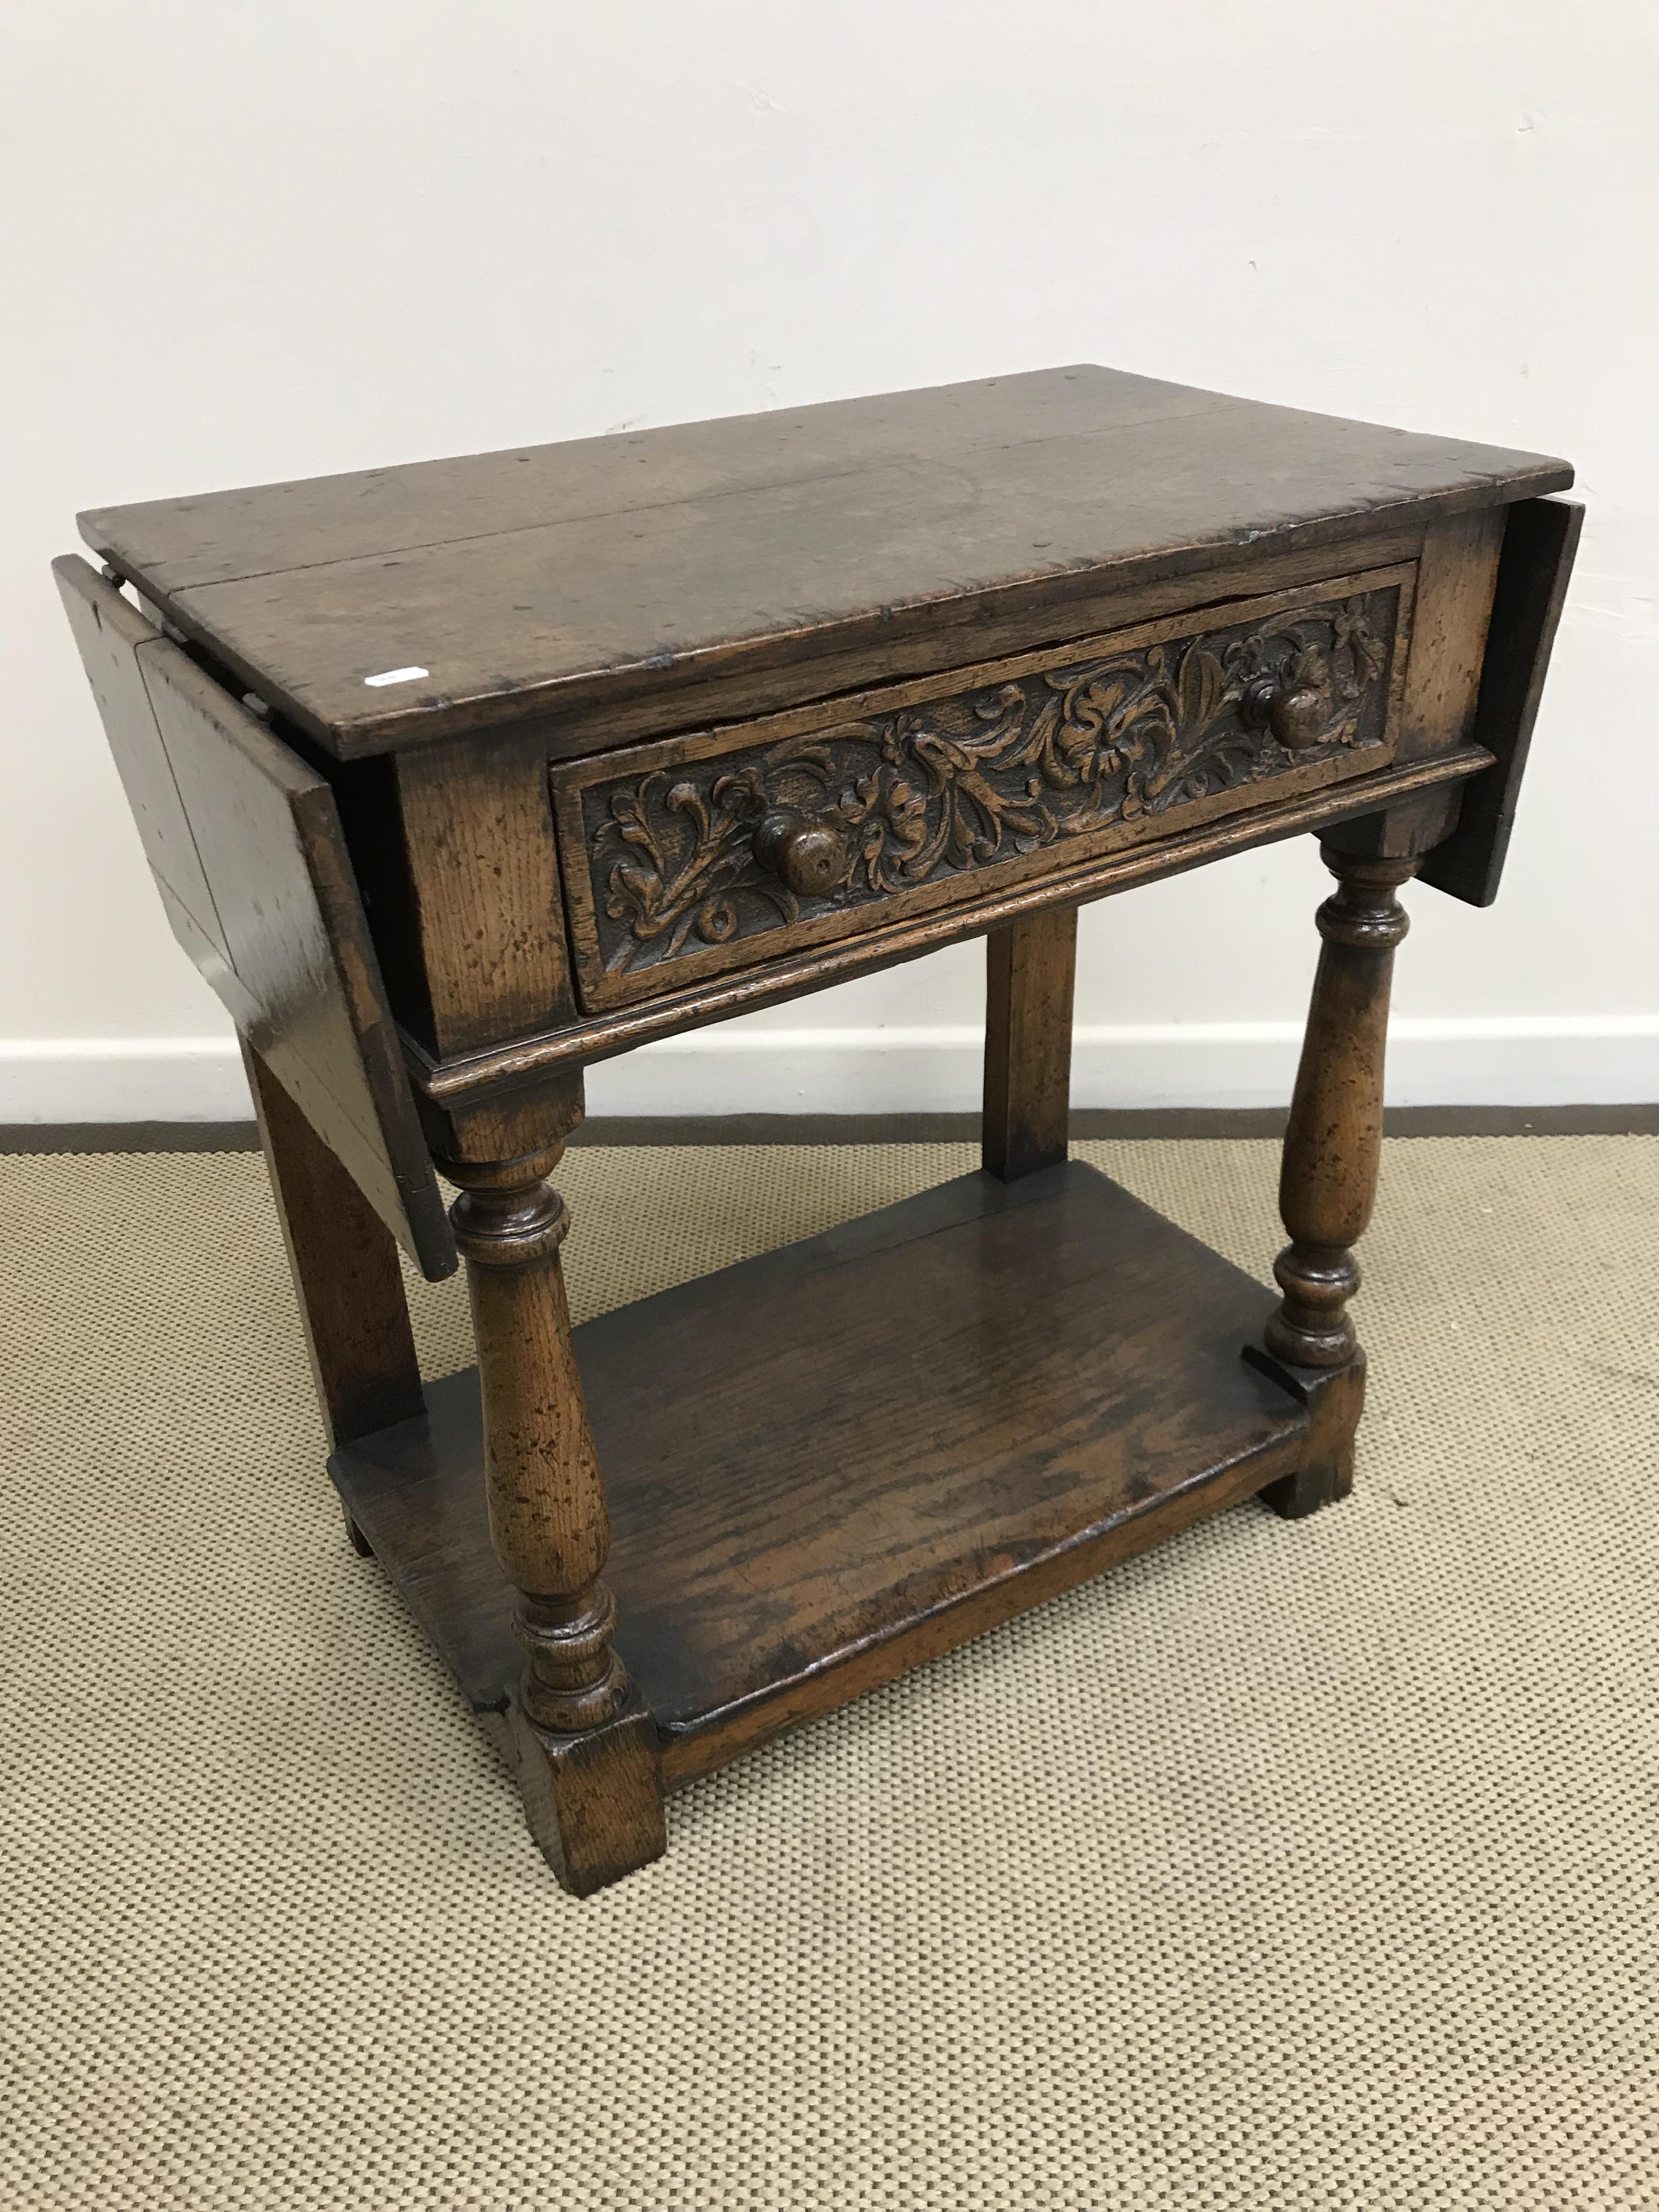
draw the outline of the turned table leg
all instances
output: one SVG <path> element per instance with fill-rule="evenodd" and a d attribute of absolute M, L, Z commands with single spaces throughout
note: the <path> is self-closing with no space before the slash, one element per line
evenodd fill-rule
<path fill-rule="evenodd" d="M 1006 1182 L 1066 1160 L 1067 1153 L 1077 909 L 1063 908 L 1042 910 L 987 934 L 988 979 L 981 1159 L 986 1171 Z"/>
<path fill-rule="evenodd" d="M 1363 1401 L 1364 1358 L 1346 1309 L 1360 1280 L 1352 1249 L 1370 1218 L 1380 1160 L 1386 1036 L 1394 951 L 1410 924 L 1395 893 L 1420 865 L 1417 858 L 1358 858 L 1326 845 L 1321 850 L 1339 885 L 1316 915 L 1322 943 L 1285 1143 L 1279 1190 L 1280 1215 L 1291 1240 L 1273 1267 L 1283 1297 L 1265 1332 L 1266 1360 L 1304 1398 L 1314 1417 L 1309 1461 L 1301 1470 L 1263 1492 L 1265 1500 L 1285 1517 L 1298 1517 L 1349 1492 L 1352 1479 L 1352 1438 Z"/>
<path fill-rule="evenodd" d="M 488 1163 L 443 1161 L 443 1171 L 463 1189 L 451 1216 L 468 1270 L 483 1401 L 489 1511 L 495 1552 L 518 1592 L 514 1626 L 527 1663 L 510 1723 L 531 1830 L 565 1887 L 581 1896 L 661 1855 L 665 1842 L 655 1723 L 629 1686 L 623 1662 L 611 1645 L 616 1605 L 602 1576 L 609 1547 L 608 1515 L 574 1350 L 559 1254 L 568 1220 L 564 1203 L 545 1180 L 564 1150 L 562 1143 L 516 1159 Z"/>

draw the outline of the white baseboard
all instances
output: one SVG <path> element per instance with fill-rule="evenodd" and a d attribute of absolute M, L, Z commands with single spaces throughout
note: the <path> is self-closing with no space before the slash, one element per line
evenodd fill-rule
<path fill-rule="evenodd" d="M 726 1027 L 671 1039 L 593 1068 L 587 1078 L 591 1115 L 941 1112 L 974 1109 L 980 1099 L 981 1038 L 976 1028 L 939 1027 Z M 1659 1015 L 1397 1019 L 1389 1033 L 1389 1103 L 1404 1106 L 1535 1106 L 1659 1103 Z M 0 1041 L 0 1124 L 239 1121 L 252 1112 L 234 1040 L 213 1037 Z M 1079 1026 L 1074 1040 L 1073 1102 L 1081 1108 L 1243 1108 L 1281 1105 L 1289 1097 L 1300 1036 L 1296 1024 L 1263 1023 Z"/>
<path fill-rule="evenodd" d="M 975 1027 L 716 1030 L 670 1040 L 591 1070 L 586 1085 L 590 1115 L 669 1115 L 939 1112 L 975 1109 L 980 1103 L 982 1036 Z M 1398 1019 L 1390 1030 L 1388 1097 L 1396 1105 L 1549 1105 L 1659 1102 L 1659 1017 L 1587 1017 L 1575 1018 Z M 1073 1040 L 1073 1103 L 1079 1108 L 1244 1108 L 1283 1105 L 1289 1098 L 1301 1038 L 1299 1024 L 1267 1023 L 1079 1026 Z"/>
<path fill-rule="evenodd" d="M 209 1036 L 192 1037 L 0 1040 L 0 1125 L 243 1121 L 252 1119 L 252 1106 L 234 1036 Z"/>

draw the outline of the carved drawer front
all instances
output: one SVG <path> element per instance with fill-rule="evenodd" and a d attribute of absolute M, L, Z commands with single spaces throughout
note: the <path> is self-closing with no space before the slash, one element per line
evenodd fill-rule
<path fill-rule="evenodd" d="M 580 992 L 588 1010 L 612 1006 L 1006 888 L 1131 844 L 1174 839 L 1211 819 L 1382 768 L 1392 757 L 1415 570 L 1407 564 L 1204 611 L 555 768 L 551 775 Z"/>

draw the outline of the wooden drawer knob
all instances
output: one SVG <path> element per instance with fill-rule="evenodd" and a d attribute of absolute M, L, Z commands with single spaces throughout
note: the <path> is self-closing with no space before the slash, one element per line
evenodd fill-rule
<path fill-rule="evenodd" d="M 793 809 L 780 807 L 769 811 L 758 823 L 752 836 L 752 850 L 757 863 L 778 877 L 790 891 L 801 898 L 830 896 L 842 879 L 848 862 L 845 836 L 835 827 L 807 818 Z"/>
<path fill-rule="evenodd" d="M 1255 679 L 1245 690 L 1243 718 L 1254 727 L 1268 727 L 1276 741 L 1287 750 L 1293 751 L 1316 745 L 1325 736 L 1334 707 L 1328 686 L 1318 684 L 1285 682 L 1276 677 L 1266 676 Z"/>

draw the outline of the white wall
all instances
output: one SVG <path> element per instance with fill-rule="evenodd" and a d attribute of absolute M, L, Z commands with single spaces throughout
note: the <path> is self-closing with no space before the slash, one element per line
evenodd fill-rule
<path fill-rule="evenodd" d="M 1481 915 L 1419 890 L 1400 969 L 1393 1095 L 1405 1101 L 1534 1102 L 1659 1098 L 1659 426 L 1654 404 L 1659 36 L 1650 0 L 1407 0 L 1337 8 L 1322 0 L 58 0 L 8 11 L 9 461 L 3 514 L 6 728 L 0 818 L 0 1120 L 228 1115 L 243 1109 L 224 1019 L 167 934 L 46 568 L 80 507 L 1087 359 L 1297 404 L 1570 455 L 1589 516 L 1503 899 Z M 1077 1092 L 1080 1103 L 1260 1103 L 1286 1094 L 1323 877 L 1309 839 L 1085 910 Z M 918 1107 L 974 1102 L 981 956 L 969 946 L 612 1065 L 592 1079 L 591 1105 L 610 1110 Z"/>

